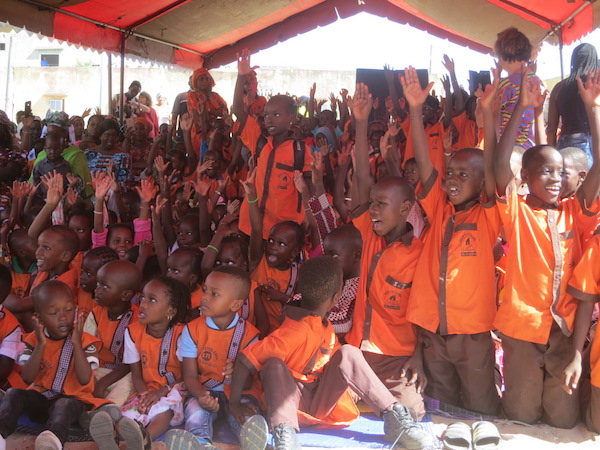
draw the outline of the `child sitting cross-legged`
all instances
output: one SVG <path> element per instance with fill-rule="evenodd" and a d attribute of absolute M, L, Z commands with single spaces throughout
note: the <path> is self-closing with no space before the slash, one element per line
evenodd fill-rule
<path fill-rule="evenodd" d="M 346 424 L 358 418 L 359 412 L 347 391 L 348 387 L 357 394 L 379 415 L 383 416 L 385 439 L 415 450 L 431 444 L 430 436 L 414 422 L 407 408 L 399 404 L 366 362 L 362 353 L 358 348 L 348 345 L 340 346 L 332 326 L 327 317 L 332 307 L 336 305 L 341 295 L 343 283 L 343 271 L 336 259 L 329 256 L 322 256 L 306 261 L 300 269 L 298 287 L 302 297 L 300 307 L 285 306 L 286 318 L 282 325 L 268 336 L 244 349 L 236 362 L 233 373 L 229 407 L 231 412 L 241 423 L 249 412 L 241 401 L 243 389 L 252 373 L 259 373 L 265 395 L 267 413 L 277 449 L 300 449 L 296 434 L 300 424 Z"/>
<path fill-rule="evenodd" d="M 202 317 L 188 323 L 182 334 L 179 352 L 183 360 L 182 366 L 184 383 L 189 394 L 185 406 L 186 432 L 175 430 L 166 433 L 167 448 L 195 448 L 194 443 L 211 444 L 213 437 L 213 425 L 220 411 L 225 411 L 227 420 L 236 434 L 240 432 L 240 424 L 229 414 L 227 405 L 233 365 L 239 351 L 258 340 L 259 330 L 239 316 L 239 312 L 248 297 L 250 286 L 249 274 L 238 267 L 230 266 L 223 266 L 214 269 L 207 277 L 203 286 L 203 294 L 201 302 Z M 259 408 L 258 400 L 260 393 L 257 386 L 259 380 L 255 377 L 250 385 L 245 387 L 241 400 L 249 407 L 250 415 L 256 414 Z"/>
<path fill-rule="evenodd" d="M 0 404 L 0 449 L 6 448 L 5 439 L 16 430 L 18 417 L 24 412 L 34 421 L 45 423 L 47 429 L 36 438 L 35 448 L 62 449 L 70 425 L 77 421 L 82 412 L 110 403 L 109 400 L 93 398 L 93 370 L 98 364 L 98 355 L 97 350 L 101 345 L 99 340 L 83 331 L 83 322 L 77 313 L 72 293 L 68 285 L 58 280 L 49 280 L 36 287 L 31 294 L 35 310 L 33 318 L 36 330 L 22 338 L 27 348 L 18 360 L 23 365 L 22 376 L 24 381 L 31 385 L 26 389 L 9 389 Z M 102 411 L 108 415 L 109 411 Z"/>
<path fill-rule="evenodd" d="M 118 433 L 125 442 L 128 449 L 150 449 L 152 440 L 160 436 L 171 426 L 180 425 L 183 421 L 183 401 L 180 393 L 182 377 L 181 366 L 176 355 L 177 346 L 189 308 L 190 296 L 188 288 L 181 283 L 168 277 L 160 276 L 148 282 L 145 286 L 140 300 L 138 321 L 129 325 L 125 333 L 125 337 L 123 362 L 129 364 L 135 391 L 122 408 L 123 417 L 117 423 Z M 90 425 L 90 433 L 101 450 L 119 450 L 115 439 L 115 425 L 109 414 L 99 413 L 92 418 Z"/>

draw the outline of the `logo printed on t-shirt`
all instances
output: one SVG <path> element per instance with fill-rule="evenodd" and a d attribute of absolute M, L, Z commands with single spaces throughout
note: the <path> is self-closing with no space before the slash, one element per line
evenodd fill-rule
<path fill-rule="evenodd" d="M 215 367 L 217 364 L 216 360 L 217 361 L 219 360 L 219 356 L 215 350 L 209 347 L 205 347 L 200 355 L 201 361 L 202 364 L 207 366 L 210 367 Z"/>
<path fill-rule="evenodd" d="M 477 238 L 471 233 L 467 232 L 461 236 L 460 240 L 461 252 L 461 256 L 477 256 Z"/>

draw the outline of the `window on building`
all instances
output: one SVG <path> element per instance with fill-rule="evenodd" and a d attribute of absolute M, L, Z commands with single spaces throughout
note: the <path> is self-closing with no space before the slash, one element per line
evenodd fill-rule
<path fill-rule="evenodd" d="M 0 51 L 4 51 L 6 47 L 5 48 L 6 44 L 4 43 L 0 43 Z"/>
<path fill-rule="evenodd" d="M 63 111 L 64 108 L 62 107 L 64 106 L 63 101 L 62 99 L 50 99 L 49 104 L 49 109 L 55 111 Z"/>
<path fill-rule="evenodd" d="M 59 55 L 57 54 L 41 54 L 41 66 L 47 66 L 54 67 L 59 66 Z"/>

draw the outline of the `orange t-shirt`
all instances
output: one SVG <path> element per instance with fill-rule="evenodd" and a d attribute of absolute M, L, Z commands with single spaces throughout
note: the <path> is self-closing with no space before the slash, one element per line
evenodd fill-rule
<path fill-rule="evenodd" d="M 247 367 L 254 373 L 260 371 L 266 361 L 271 358 L 279 358 L 285 363 L 291 374 L 296 380 L 306 383 L 311 383 L 319 379 L 324 369 L 335 352 L 340 346 L 332 326 L 329 321 L 304 309 L 291 306 L 285 306 L 286 318 L 280 327 L 262 340 L 249 345 L 239 356 L 239 361 Z M 360 413 L 346 391 L 332 411 L 327 417 L 312 417 L 299 411 L 302 424 L 322 422 L 330 424 L 341 424 L 348 423 L 358 418 Z M 278 389 L 272 386 L 264 386 L 265 389 L 269 388 Z"/>
<path fill-rule="evenodd" d="M 87 331 L 95 326 L 95 333 L 91 333 L 101 340 L 102 344 L 102 348 L 99 352 L 99 367 L 113 369 L 123 361 L 125 329 L 132 323 L 137 322 L 138 309 L 137 305 L 132 304 L 130 310 L 120 316 L 115 320 L 109 320 L 108 307 L 99 306 L 95 306 L 90 313 L 85 325 Z"/>
<path fill-rule="evenodd" d="M 475 334 L 492 330 L 496 311 L 495 271 L 493 250 L 502 224 L 494 200 L 486 204 L 475 202 L 467 210 L 458 212 L 448 200 L 439 173 L 435 169 L 419 196 L 420 203 L 430 222 L 430 227 L 415 274 L 406 318 L 411 322 L 433 333 L 446 334 Z"/>
<path fill-rule="evenodd" d="M 79 285 L 79 270 L 75 270 L 74 268 L 71 268 L 62 274 L 52 279 L 64 282 L 70 288 L 72 293 L 75 299 L 77 294 Z M 37 274 L 32 284 L 30 292 L 36 287 L 43 282 L 48 280 L 49 273 L 45 271 L 41 271 L 37 273 Z"/>
<path fill-rule="evenodd" d="M 580 301 L 585 302 L 600 302 L 600 234 L 596 234 L 590 241 L 587 248 L 578 264 L 575 268 L 568 284 L 567 292 Z M 595 387 L 600 388 L 600 336 L 597 330 L 592 343 L 590 355 L 591 370 L 591 382 Z"/>
<path fill-rule="evenodd" d="M 266 144 L 261 151 L 256 166 L 256 174 L 255 183 L 257 191 L 259 207 L 263 213 L 263 238 L 267 239 L 271 229 L 276 223 L 288 220 L 300 223 L 305 219 L 300 195 L 293 182 L 295 144 L 295 140 L 288 140 L 273 149 L 273 138 L 269 136 Z M 259 139 L 262 133 L 260 127 L 254 118 L 249 115 L 239 137 L 253 155 L 255 155 Z M 244 200 L 241 206 L 239 222 L 239 229 L 250 236 L 251 232 L 248 205 Z M 309 146 L 305 146 L 304 165 L 302 171 L 309 172 L 312 156 Z"/>
<path fill-rule="evenodd" d="M 31 281 L 32 276 L 37 272 L 29 273 L 22 273 L 11 270 L 12 280 L 11 289 L 10 293 L 19 297 L 23 298 L 29 295 L 29 288 Z"/>
<path fill-rule="evenodd" d="M 137 351 L 137 355 L 124 355 L 124 362 L 130 364 L 141 361 L 143 378 L 149 391 L 157 390 L 166 385 L 172 386 L 176 383 L 182 380 L 181 364 L 177 356 L 177 348 L 179 339 L 184 327 L 184 324 L 177 324 L 168 330 L 164 337 L 160 338 L 155 338 L 148 333 L 145 325 L 136 322 L 128 326 L 126 335 L 131 339 Z M 131 360 L 127 358 L 133 356 Z M 134 393 L 134 396 L 140 393 Z"/>
<path fill-rule="evenodd" d="M 251 275 L 251 280 L 261 285 L 267 285 L 280 292 L 285 293 L 290 297 L 295 293 L 299 266 L 296 262 L 287 270 L 280 270 L 269 266 L 265 256 L 263 255 L 262 259 Z M 265 310 L 269 320 L 270 328 L 270 333 L 279 327 L 283 319 L 283 305 L 277 301 L 269 301 L 265 299 L 263 302 Z"/>
<path fill-rule="evenodd" d="M 482 127 L 478 127 L 476 121 L 467 118 L 466 111 L 454 117 L 453 116 L 452 120 L 458 132 L 458 141 L 452 147 L 453 151 L 455 151 L 464 148 L 483 148 L 483 143 L 484 131 Z"/>
<path fill-rule="evenodd" d="M 423 243 L 409 232 L 399 240 L 387 246 L 383 237 L 377 236 L 373 231 L 369 212 L 365 212 L 352 221 L 360 232 L 363 240 L 363 248 L 361 260 L 361 275 L 355 305 L 352 328 L 345 338 L 347 342 L 366 351 L 391 356 L 409 356 L 413 354 L 416 343 L 416 335 L 414 327 L 406 318 L 407 307 L 414 275 L 418 260 L 423 248 Z M 369 275 L 374 258 L 378 258 L 368 293 L 367 288 Z"/>
<path fill-rule="evenodd" d="M 237 325 L 225 330 L 217 329 L 207 326 L 206 317 L 200 317 L 186 324 L 190 337 L 198 349 L 197 362 L 200 382 L 209 389 L 214 389 L 213 383 L 223 384 L 225 380 L 223 374 L 224 367 L 231 352 L 235 351 L 235 357 L 252 342 L 258 339 L 259 335 L 258 329 L 244 319 L 238 318 Z M 253 395 L 256 399 L 260 399 L 260 388 L 257 378 L 254 378 L 252 388 L 244 392 Z M 225 393 L 229 395 L 230 384 L 225 384 Z M 234 337 L 238 332 L 239 334 L 234 342 Z M 236 350 L 231 350 L 233 345 Z"/>
<path fill-rule="evenodd" d="M 50 398 L 60 395 L 71 396 L 96 408 L 112 401 L 93 397 L 94 379 L 92 374 L 88 383 L 83 385 L 78 381 L 74 367 L 72 347 L 70 335 L 66 339 L 56 340 L 47 338 L 40 368 L 34 382 L 27 388 L 40 392 L 49 392 Z M 98 351 L 102 345 L 99 339 L 86 333 L 82 333 L 82 345 L 88 361 L 96 358 Z M 23 340 L 26 346 L 25 355 L 30 356 L 37 343 L 35 331 L 24 336 Z M 91 363 L 93 369 L 95 364 Z"/>
<path fill-rule="evenodd" d="M 429 155 L 432 163 L 439 173 L 445 173 L 445 160 L 443 142 L 443 138 L 445 134 L 443 123 L 440 121 L 433 125 L 428 124 L 425 129 L 426 136 L 429 150 Z M 410 118 L 401 123 L 403 130 L 407 138 L 406 143 L 403 164 L 410 159 L 415 157 L 413 141 L 410 124 Z"/>
<path fill-rule="evenodd" d="M 195 309 L 200 307 L 203 294 L 202 286 L 198 286 L 191 294 L 191 309 Z M 200 313 L 201 315 L 201 310 Z"/>
<path fill-rule="evenodd" d="M 547 209 L 542 207 L 539 200 L 531 196 L 521 196 L 516 193 L 513 185 L 509 185 L 507 196 L 498 199 L 498 208 L 501 214 L 509 248 L 503 296 L 503 300 L 499 307 L 494 325 L 503 333 L 511 337 L 540 344 L 547 344 L 553 320 L 559 325 L 564 334 L 570 335 L 578 302 L 565 290 L 574 266 L 582 254 L 579 241 L 575 236 L 574 228 L 579 225 L 584 229 L 588 228 L 585 223 L 595 219 L 593 213 L 583 209 L 578 196 L 563 200 L 554 208 Z"/>
<path fill-rule="evenodd" d="M 78 307 L 78 311 L 84 314 L 84 318 L 87 318 L 89 314 L 97 305 L 93 297 L 93 293 L 88 292 L 84 291 L 80 286 L 77 290 L 76 303 Z"/>

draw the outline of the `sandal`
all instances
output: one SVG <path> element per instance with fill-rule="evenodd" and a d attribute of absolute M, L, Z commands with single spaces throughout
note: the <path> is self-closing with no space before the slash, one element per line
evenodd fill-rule
<path fill-rule="evenodd" d="M 467 424 L 460 422 L 456 422 L 449 425 L 443 434 L 442 441 L 444 445 L 444 449 L 451 450 L 470 450 L 472 447 L 472 438 L 471 429 Z"/>
<path fill-rule="evenodd" d="M 133 420 L 127 417 L 123 417 L 118 423 L 118 430 L 119 434 L 125 442 L 127 450 L 138 450 L 142 449 L 147 450 L 151 450 L 152 445 L 152 441 L 145 427 L 141 423 L 136 420 Z"/>
<path fill-rule="evenodd" d="M 201 438 L 196 437 L 194 434 L 182 429 L 172 429 L 165 434 L 164 443 L 169 450 L 198 450 L 210 448 L 216 448 L 209 441 L 201 442 Z"/>
<path fill-rule="evenodd" d="M 266 421 L 262 415 L 254 415 L 246 420 L 240 431 L 240 444 L 241 450 L 265 450 L 268 440 L 268 426 Z"/>
<path fill-rule="evenodd" d="M 496 426 L 492 423 L 488 421 L 480 421 L 472 423 L 473 448 L 476 450 L 496 450 L 498 447 L 501 440 L 500 434 Z"/>
<path fill-rule="evenodd" d="M 115 439 L 115 427 L 112 419 L 108 412 L 100 411 L 94 414 L 89 424 L 89 432 L 95 442 L 98 446 L 100 450 L 119 450 L 119 447 Z"/>

